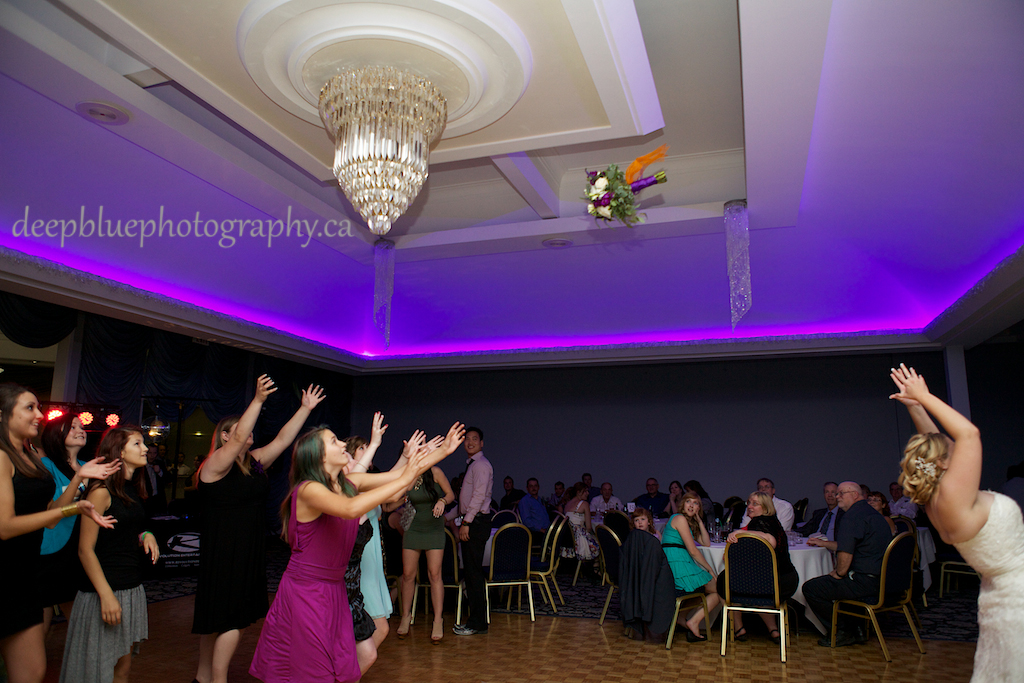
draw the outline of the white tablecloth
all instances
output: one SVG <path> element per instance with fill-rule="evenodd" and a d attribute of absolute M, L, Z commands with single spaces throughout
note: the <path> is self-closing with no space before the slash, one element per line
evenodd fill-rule
<path fill-rule="evenodd" d="M 802 591 L 802 586 L 806 580 L 827 574 L 833 569 L 833 560 L 830 552 L 824 548 L 814 547 L 802 543 L 788 548 L 791 560 L 798 573 L 799 583 L 797 590 L 792 599 L 807 607 Z M 717 575 L 724 570 L 724 561 L 725 543 L 712 543 L 710 547 L 698 546 L 704 557 L 714 569 Z M 808 619 L 820 631 L 824 634 L 824 627 L 809 608 L 804 611 Z"/>
<path fill-rule="evenodd" d="M 930 564 L 936 560 L 935 556 L 936 548 L 929 528 L 923 527 L 918 527 L 917 531 L 920 560 L 919 566 L 922 572 L 923 586 L 924 590 L 928 590 L 932 582 L 930 571 Z"/>

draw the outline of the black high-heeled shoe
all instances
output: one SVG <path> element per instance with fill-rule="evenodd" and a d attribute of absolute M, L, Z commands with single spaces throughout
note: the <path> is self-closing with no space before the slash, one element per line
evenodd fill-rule
<path fill-rule="evenodd" d="M 777 629 L 772 629 L 770 632 L 769 637 L 772 642 L 777 645 L 781 645 L 781 632 Z M 773 633 L 776 635 L 771 635 Z"/>
<path fill-rule="evenodd" d="M 707 637 L 695 635 L 688 629 L 685 629 L 686 633 L 686 642 L 691 643 L 703 642 L 707 641 Z"/>
<path fill-rule="evenodd" d="M 747 642 L 748 638 L 745 627 L 742 627 L 734 632 L 734 640 L 740 642 Z"/>

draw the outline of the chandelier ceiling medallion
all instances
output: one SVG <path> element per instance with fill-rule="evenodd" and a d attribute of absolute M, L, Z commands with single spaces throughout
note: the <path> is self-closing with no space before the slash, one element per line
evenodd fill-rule
<path fill-rule="evenodd" d="M 447 119 L 447 103 L 441 92 L 427 79 L 390 66 L 371 66 L 347 71 L 331 78 L 321 91 L 319 102 L 320 117 L 335 147 L 334 173 L 347 198 L 363 217 L 372 233 L 384 236 L 417 196 L 428 174 L 429 149 L 440 137 Z"/>

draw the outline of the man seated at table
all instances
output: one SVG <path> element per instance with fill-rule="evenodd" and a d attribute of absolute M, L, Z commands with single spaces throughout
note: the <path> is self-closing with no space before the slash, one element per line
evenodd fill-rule
<path fill-rule="evenodd" d="M 550 524 L 549 516 L 543 502 L 539 498 L 539 481 L 535 478 L 529 478 L 526 485 L 527 491 L 525 496 L 518 501 L 518 508 L 521 521 L 530 531 L 534 545 L 542 544 L 545 533 Z"/>
<path fill-rule="evenodd" d="M 554 485 L 554 493 L 545 501 L 550 513 L 552 511 L 561 511 L 560 508 L 565 491 L 565 486 L 563 481 L 556 481 Z"/>
<path fill-rule="evenodd" d="M 655 517 L 664 516 L 664 511 L 669 501 L 669 495 L 659 491 L 659 485 L 657 480 L 653 478 L 648 478 L 646 485 L 647 493 L 640 495 L 632 501 L 637 505 L 644 508 L 650 510 Z"/>
<path fill-rule="evenodd" d="M 912 502 L 908 496 L 904 495 L 903 488 L 896 482 L 890 482 L 889 491 L 892 500 L 889 504 L 889 508 L 892 515 L 903 515 L 914 521 L 918 513 L 918 505 Z"/>
<path fill-rule="evenodd" d="M 624 510 L 624 506 L 620 500 L 613 495 L 612 483 L 604 482 L 600 488 L 600 495 L 590 501 L 591 513 L 603 514 L 609 510 Z"/>
<path fill-rule="evenodd" d="M 503 483 L 505 494 L 501 500 L 499 506 L 499 510 L 513 510 L 515 506 L 527 493 L 514 487 L 514 482 L 511 476 L 506 476 Z"/>
<path fill-rule="evenodd" d="M 773 504 L 776 510 L 776 514 L 780 523 L 785 531 L 790 531 L 793 527 L 795 515 L 792 504 L 775 496 L 775 486 L 773 480 L 766 478 L 760 478 L 757 483 L 757 490 L 772 497 Z M 742 520 L 741 526 L 745 528 L 749 524 L 750 518 L 745 514 Z"/>
<path fill-rule="evenodd" d="M 600 492 L 599 488 L 594 486 L 592 476 L 588 471 L 582 474 L 581 480 L 588 488 L 588 500 L 594 500 L 598 496 Z"/>
<path fill-rule="evenodd" d="M 837 491 L 839 486 L 834 482 L 829 481 L 824 484 L 823 491 L 826 507 L 816 510 L 809 521 L 795 528 L 802 536 L 807 537 L 813 534 L 821 534 L 831 541 L 835 541 L 835 530 L 839 520 L 845 512 L 838 508 Z"/>
<path fill-rule="evenodd" d="M 863 499 L 859 484 L 848 481 L 839 485 L 837 495 L 839 499 L 838 506 L 846 512 L 834 543 L 837 555 L 835 569 L 827 575 L 807 580 L 803 586 L 803 593 L 808 605 L 827 630 L 831 622 L 834 601 L 847 599 L 873 601 L 877 599 L 883 556 L 893 536 L 884 518 Z M 835 643 L 837 647 L 867 642 L 867 632 L 859 622 L 852 628 L 847 626 L 841 614 Z M 810 539 L 807 544 L 828 547 L 829 541 Z M 818 644 L 827 647 L 831 646 L 830 636 L 827 632 Z"/>

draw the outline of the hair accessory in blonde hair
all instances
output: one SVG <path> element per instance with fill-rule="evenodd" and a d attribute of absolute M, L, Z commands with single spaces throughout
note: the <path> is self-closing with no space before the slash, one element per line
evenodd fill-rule
<path fill-rule="evenodd" d="M 936 468 L 934 463 L 925 462 L 918 458 L 915 463 L 915 469 L 930 477 L 936 476 Z"/>

